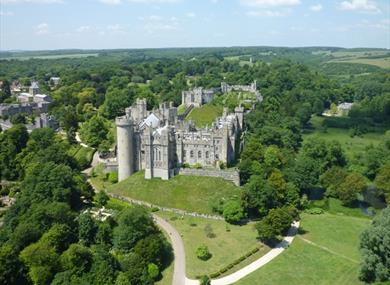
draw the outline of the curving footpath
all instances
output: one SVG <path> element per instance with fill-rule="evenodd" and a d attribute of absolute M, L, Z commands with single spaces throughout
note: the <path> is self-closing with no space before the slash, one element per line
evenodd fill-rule
<path fill-rule="evenodd" d="M 288 232 L 284 239 L 266 254 L 250 264 L 239 270 L 227 276 L 217 279 L 211 280 L 211 285 L 228 285 L 234 283 L 255 271 L 263 266 L 275 258 L 285 250 L 292 242 L 299 228 L 299 222 L 294 222 Z M 165 220 L 154 214 L 153 213 L 154 220 L 170 237 L 174 253 L 174 269 L 172 285 L 199 285 L 199 280 L 188 279 L 185 274 L 185 254 L 184 245 L 180 235 L 174 227 Z"/>
<path fill-rule="evenodd" d="M 286 249 L 289 247 L 296 235 L 300 224 L 299 221 L 294 221 L 284 239 L 266 254 L 250 264 L 239 270 L 231 274 L 221 278 L 211 280 L 211 285 L 229 285 L 234 283 L 252 273 L 274 259 Z M 174 253 L 174 268 L 172 285 L 198 285 L 201 283 L 197 280 L 186 278 L 185 261 L 185 251 L 183 242 L 181 236 L 173 226 L 164 219 L 152 213 L 155 223 L 169 235 Z M 112 193 L 107 193 L 110 195 L 125 201 L 129 203 L 145 205 L 149 203 L 141 201 L 137 201 L 118 195 L 112 195 Z M 195 216 L 199 216 L 204 218 L 221 219 L 221 217 L 215 216 L 204 215 L 196 213 L 188 213 L 179 209 L 181 214 Z M 88 181 L 94 189 L 96 191 L 98 191 L 89 180 Z M 89 171 L 85 171 L 85 173 L 88 177 Z M 171 210 L 179 210 L 177 209 L 168 209 Z"/>

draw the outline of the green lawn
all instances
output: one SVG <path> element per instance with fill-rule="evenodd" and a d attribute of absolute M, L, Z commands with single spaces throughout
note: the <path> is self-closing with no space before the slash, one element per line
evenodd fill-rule
<path fill-rule="evenodd" d="M 186 267 L 188 277 L 193 278 L 200 275 L 209 274 L 218 271 L 242 256 L 256 247 L 260 247 L 259 257 L 269 251 L 268 247 L 257 241 L 256 237 L 257 233 L 252 224 L 244 225 L 243 226 L 231 225 L 223 221 L 191 217 L 186 216 L 182 217 L 172 213 L 162 212 L 157 212 L 157 214 L 166 219 L 177 229 L 182 236 L 186 253 Z M 203 261 L 197 258 L 195 252 L 197 247 L 202 244 L 207 245 L 212 256 L 209 260 Z M 216 237 L 212 238 L 207 237 L 205 230 L 206 225 L 209 225 Z M 239 266 L 233 269 L 238 270 Z"/>
<path fill-rule="evenodd" d="M 152 203 L 161 206 L 182 209 L 189 211 L 212 214 L 211 203 L 222 198 L 239 197 L 241 189 L 230 182 L 225 181 L 221 178 L 205 177 L 185 176 L 179 175 L 174 177 L 167 181 L 159 179 L 154 179 L 148 180 L 144 179 L 144 172 L 142 171 L 134 174 L 126 180 L 116 184 L 107 186 L 109 192 Z M 108 185 L 100 185 L 97 187 L 103 187 Z M 94 179 L 93 182 L 98 179 Z"/>
<path fill-rule="evenodd" d="M 202 106 L 198 108 L 194 108 L 186 118 L 187 121 L 192 120 L 194 121 L 197 127 L 203 127 L 207 125 L 211 126 L 211 125 L 215 120 L 218 117 L 222 115 L 223 108 L 219 106 L 216 106 L 208 104 Z"/>
<path fill-rule="evenodd" d="M 364 134 L 361 136 L 357 136 L 351 137 L 349 129 L 333 128 L 329 128 L 325 131 L 321 130 L 321 123 L 324 118 L 315 116 L 310 120 L 315 130 L 306 130 L 306 133 L 303 134 L 303 139 L 314 137 L 320 138 L 328 141 L 335 140 L 340 142 L 348 157 L 348 158 L 352 159 L 356 156 L 359 156 L 360 154 L 365 152 L 366 147 L 373 145 L 377 145 L 383 142 L 384 134 L 383 132 L 373 132 Z"/>
<path fill-rule="evenodd" d="M 302 214 L 301 229 L 301 233 L 295 239 L 289 249 L 283 253 L 273 261 L 236 283 L 238 285 L 245 285 L 260 284 L 291 285 L 311 284 L 328 285 L 338 284 L 349 285 L 362 284 L 358 279 L 360 256 L 358 250 L 358 241 L 360 233 L 369 225 L 370 220 L 353 217 L 336 215 L 327 213 L 320 215 L 316 215 Z"/>

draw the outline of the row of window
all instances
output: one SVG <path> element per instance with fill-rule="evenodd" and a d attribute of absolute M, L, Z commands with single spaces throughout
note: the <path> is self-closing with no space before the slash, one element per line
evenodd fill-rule
<path fill-rule="evenodd" d="M 189 156 L 190 158 L 194 158 L 195 157 L 195 153 L 192 149 L 189 153 Z M 197 156 L 199 159 L 202 158 L 202 151 L 198 151 Z M 205 158 L 208 159 L 209 159 L 210 156 L 209 151 L 206 151 L 205 154 Z M 187 152 L 185 149 L 183 153 L 184 158 L 188 157 L 187 156 Z"/>

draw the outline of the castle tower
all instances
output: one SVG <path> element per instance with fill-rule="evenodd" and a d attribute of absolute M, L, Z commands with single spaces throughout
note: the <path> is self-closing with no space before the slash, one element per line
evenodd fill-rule
<path fill-rule="evenodd" d="M 121 181 L 127 179 L 130 175 L 134 173 L 134 136 L 133 121 L 131 118 L 131 109 L 127 109 L 125 116 L 116 118 L 117 134 L 117 151 L 118 173 L 118 180 Z"/>
<path fill-rule="evenodd" d="M 37 82 L 33 81 L 31 84 L 31 86 L 29 88 L 29 94 L 34 96 L 40 93 L 40 90 Z"/>
<path fill-rule="evenodd" d="M 154 157 L 153 142 L 153 138 L 152 129 L 150 126 L 146 126 L 145 131 L 144 129 L 143 139 L 145 155 L 145 179 L 150 179 L 154 177 Z"/>
<path fill-rule="evenodd" d="M 235 108 L 234 111 L 237 117 L 239 124 L 239 129 L 242 130 L 243 130 L 244 113 L 244 109 L 240 104 L 240 106 Z"/>

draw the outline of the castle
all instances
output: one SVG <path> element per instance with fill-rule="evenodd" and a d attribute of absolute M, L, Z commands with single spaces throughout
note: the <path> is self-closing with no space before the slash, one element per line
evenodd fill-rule
<path fill-rule="evenodd" d="M 202 87 L 198 87 L 191 90 L 186 91 L 182 91 L 182 105 L 188 106 L 193 105 L 195 107 L 199 107 L 204 104 L 211 102 L 217 93 L 222 93 L 222 94 L 234 91 L 248 92 L 253 93 L 259 98 L 260 94 L 257 90 L 257 82 L 255 81 L 249 85 L 230 85 L 222 81 L 220 88 L 205 89 Z"/>
<path fill-rule="evenodd" d="M 182 116 L 178 116 L 177 109 L 172 103 L 164 103 L 154 110 L 148 111 L 146 99 L 138 99 L 131 107 L 127 108 L 124 116 L 116 118 L 117 134 L 117 158 L 119 182 L 140 170 L 144 170 L 146 180 L 156 177 L 167 180 L 177 174 L 182 165 L 199 165 L 203 167 L 218 168 L 222 165 L 228 165 L 234 162 L 236 155 L 239 150 L 239 142 L 244 122 L 244 108 L 240 106 L 235 108 L 233 112 L 229 113 L 227 108 L 224 108 L 222 117 L 217 118 L 210 127 L 196 128 L 193 122 L 185 122 Z M 191 91 L 185 91 L 182 96 L 183 102 L 189 109 L 211 101 L 214 95 L 202 88 L 198 88 Z M 236 90 L 240 87 L 233 87 L 223 83 L 222 90 Z M 256 92 L 256 83 L 249 86 L 243 86 L 248 90 Z"/>

